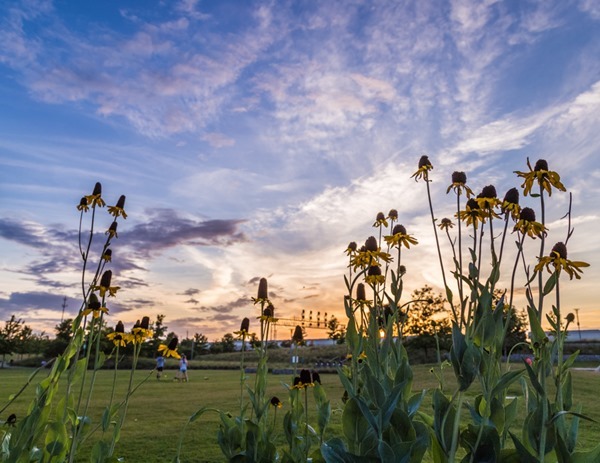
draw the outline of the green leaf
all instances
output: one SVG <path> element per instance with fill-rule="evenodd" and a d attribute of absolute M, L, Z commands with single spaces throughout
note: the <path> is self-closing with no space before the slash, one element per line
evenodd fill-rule
<path fill-rule="evenodd" d="M 521 463 L 539 463 L 537 457 L 531 454 L 527 448 L 523 444 L 511 431 L 510 434 L 511 438 L 519 455 Z"/>
<path fill-rule="evenodd" d="M 585 451 L 575 452 L 571 455 L 571 463 L 597 463 L 600 459 L 600 444 L 596 446 L 596 447 L 589 451 Z"/>
<path fill-rule="evenodd" d="M 417 412 L 426 394 L 427 390 L 423 389 L 420 393 L 413 395 L 408 401 L 407 407 L 407 411 L 408 415 L 412 418 Z"/>
<path fill-rule="evenodd" d="M 506 388 L 521 376 L 525 372 L 522 370 L 515 371 L 510 371 L 502 375 L 502 376 L 498 381 L 492 390 L 491 397 L 494 397 L 500 394 L 500 395 L 505 396 L 504 392 Z"/>
<path fill-rule="evenodd" d="M 549 294 L 554 288 L 557 282 L 558 277 L 558 273 L 554 272 L 548 279 L 545 284 L 543 288 L 543 294 L 544 296 Z"/>
<path fill-rule="evenodd" d="M 382 462 L 392 462 L 396 461 L 396 456 L 392 448 L 384 441 L 380 439 L 378 446 L 378 453 Z"/>
<path fill-rule="evenodd" d="M 597 421 L 587 416 L 580 413 L 564 410 L 563 410 L 554 414 L 549 421 L 548 424 L 549 425 L 553 423 L 559 418 L 562 416 L 566 415 L 570 415 L 575 416 L 581 419 L 596 423 Z"/>
<path fill-rule="evenodd" d="M 345 438 L 350 442 L 358 443 L 362 441 L 363 437 L 369 430 L 369 424 L 363 415 L 358 404 L 358 399 L 354 398 L 350 398 L 345 405 L 342 416 L 342 428 Z"/>
<path fill-rule="evenodd" d="M 546 335 L 542 327 L 536 311 L 529 305 L 527 308 L 531 330 L 532 337 L 532 341 L 538 343 L 542 342 Z"/>

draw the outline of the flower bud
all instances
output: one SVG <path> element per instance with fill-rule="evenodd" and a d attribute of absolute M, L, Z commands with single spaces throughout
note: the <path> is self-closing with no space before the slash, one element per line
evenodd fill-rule
<path fill-rule="evenodd" d="M 356 299 L 359 300 L 363 301 L 366 300 L 365 287 L 363 283 L 359 283 L 357 286 L 356 295 Z"/>
<path fill-rule="evenodd" d="M 474 198 L 471 198 L 467 201 L 466 206 L 467 207 L 472 210 L 477 209 L 479 209 L 479 206 L 477 202 Z"/>
<path fill-rule="evenodd" d="M 118 322 L 115 327 L 114 331 L 117 333 L 124 333 L 124 326 L 122 322 L 123 321 L 118 321 Z"/>
<path fill-rule="evenodd" d="M 563 259 L 567 259 L 567 250 L 566 245 L 562 242 L 557 242 L 552 249 L 552 253 L 556 253 Z"/>
<path fill-rule="evenodd" d="M 100 182 L 96 182 L 95 187 L 94 187 L 92 195 L 101 195 L 102 191 L 102 187 Z"/>
<path fill-rule="evenodd" d="M 265 300 L 268 299 L 268 284 L 266 278 L 261 278 L 259 282 L 257 298 L 261 300 Z"/>
<path fill-rule="evenodd" d="M 374 266 L 370 266 L 368 270 L 368 276 L 379 276 L 383 273 L 381 273 L 381 269 L 379 266 L 373 265 Z"/>
<path fill-rule="evenodd" d="M 101 308 L 101 304 L 98 298 L 95 293 L 91 293 L 89 297 L 87 308 L 91 310 L 98 310 Z"/>
<path fill-rule="evenodd" d="M 543 171 L 541 170 L 547 171 L 549 170 L 547 161 L 543 159 L 541 159 L 537 161 L 534 167 L 534 171 Z"/>
<path fill-rule="evenodd" d="M 171 350 L 175 350 L 177 347 L 178 343 L 178 339 L 176 336 L 172 338 L 171 339 L 168 345 L 168 349 Z"/>
<path fill-rule="evenodd" d="M 428 167 L 432 168 L 433 167 L 430 161 L 429 160 L 427 155 L 423 155 L 420 159 L 418 165 L 419 169 L 423 168 L 424 167 Z"/>
<path fill-rule="evenodd" d="M 310 371 L 306 369 L 302 369 L 300 372 L 300 382 L 303 384 L 308 384 L 312 383 L 312 379 Z"/>
<path fill-rule="evenodd" d="M 497 197 L 497 193 L 495 187 L 492 185 L 488 185 L 483 188 L 481 192 L 478 196 L 480 198 L 495 198 Z"/>
<path fill-rule="evenodd" d="M 146 330 L 149 329 L 150 321 L 149 317 L 148 316 L 144 316 L 141 321 L 140 326 L 141 328 Z"/>
<path fill-rule="evenodd" d="M 567 322 L 570 323 L 574 322 L 575 318 L 575 315 L 572 313 L 570 313 L 565 317 Z"/>
<path fill-rule="evenodd" d="M 395 225 L 392 231 L 392 233 L 393 235 L 400 234 L 406 235 L 407 233 L 406 229 L 403 225 L 399 224 L 398 224 L 396 225 Z"/>
<path fill-rule="evenodd" d="M 397 220 L 398 218 L 398 213 L 396 209 L 391 209 L 388 214 L 388 217 L 393 220 Z"/>
<path fill-rule="evenodd" d="M 109 288 L 111 284 L 112 275 L 112 271 L 110 270 L 106 270 L 103 274 L 101 279 L 100 286 L 101 287 L 105 288 Z"/>
<path fill-rule="evenodd" d="M 467 176 L 466 176 L 465 172 L 462 172 L 456 171 L 452 173 L 452 183 L 455 184 L 466 184 L 467 180 Z"/>
<path fill-rule="evenodd" d="M 270 318 L 274 317 L 274 307 L 272 304 L 268 304 L 268 306 L 264 309 L 263 314 L 263 316 Z"/>
<path fill-rule="evenodd" d="M 126 197 L 125 195 L 121 195 L 118 200 L 116 206 L 117 208 L 124 209 L 124 208 Z"/>
<path fill-rule="evenodd" d="M 248 333 L 249 329 L 249 317 L 248 319 L 247 317 L 243 319 L 241 323 L 240 330 L 242 332 Z"/>
<path fill-rule="evenodd" d="M 374 252 L 378 250 L 378 246 L 376 238 L 372 236 L 370 236 L 365 242 L 365 247 L 367 251 L 369 251 Z"/>
<path fill-rule="evenodd" d="M 282 405 L 281 401 L 280 400 L 277 396 L 273 396 L 270 401 L 271 405 L 275 407 L 281 407 Z"/>
<path fill-rule="evenodd" d="M 503 201 L 508 203 L 515 204 L 519 204 L 519 192 L 517 188 L 510 188 L 506 193 Z"/>
<path fill-rule="evenodd" d="M 521 210 L 520 215 L 520 219 L 523 220 L 530 222 L 535 222 L 536 218 L 535 211 L 528 207 L 526 207 Z"/>

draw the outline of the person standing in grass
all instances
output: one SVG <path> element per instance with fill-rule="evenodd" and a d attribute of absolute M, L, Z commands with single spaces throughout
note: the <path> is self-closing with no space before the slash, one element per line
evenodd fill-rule
<path fill-rule="evenodd" d="M 180 369 L 180 373 L 179 377 L 180 381 L 188 382 L 187 368 L 188 366 L 187 360 L 185 355 L 182 355 L 179 363 Z"/>
<path fill-rule="evenodd" d="M 161 379 L 164 368 L 165 363 L 165 359 L 161 353 L 158 353 L 156 359 L 156 368 L 157 372 L 156 375 L 157 381 Z"/>

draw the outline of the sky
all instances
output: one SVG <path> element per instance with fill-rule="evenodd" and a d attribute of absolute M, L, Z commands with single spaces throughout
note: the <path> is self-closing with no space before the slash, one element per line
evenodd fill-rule
<path fill-rule="evenodd" d="M 600 328 L 600 241 L 598 235 L 600 208 L 600 4 L 592 0 L 288 1 L 157 1 L 83 2 L 63 0 L 0 0 L 0 203 L 0 322 L 14 314 L 36 329 L 51 333 L 62 317 L 74 317 L 81 304 L 81 259 L 78 248 L 79 200 L 101 181 L 104 200 L 111 206 L 125 194 L 127 219 L 120 221 L 118 238 L 113 241 L 113 283 L 122 289 L 109 302 L 108 324 L 131 324 L 144 315 L 164 314 L 167 328 L 182 337 L 201 332 L 213 340 L 238 329 L 243 316 L 256 328 L 257 309 L 252 304 L 260 277 L 266 277 L 277 317 L 290 320 L 312 310 L 344 321 L 346 246 L 378 233 L 372 226 L 378 212 L 398 209 L 399 220 L 420 243 L 402 254 L 406 266 L 404 302 L 410 300 L 410 292 L 427 284 L 441 292 L 442 284 L 425 185 L 410 178 L 424 153 L 433 163 L 431 190 L 436 218 L 453 217 L 456 197 L 445 193 L 453 171 L 465 171 L 474 193 L 492 183 L 500 194 L 522 183 L 514 173 L 543 158 L 560 176 L 569 193 L 555 191 L 547 201 L 548 246 L 566 239 L 571 192 L 573 233 L 568 243 L 569 259 L 589 262 L 581 280 L 561 279 L 562 311 L 577 310 L 582 328 Z M 96 216 L 97 243 L 112 220 L 104 209 Z M 535 263 L 540 240 L 525 248 L 528 261 Z M 284 340 L 292 328 L 281 322 L 276 335 Z M 539 211 L 539 200 L 522 197 L 522 203 Z M 448 266 L 451 246 L 442 238 L 442 249 Z M 523 293 L 524 273 L 518 272 L 518 295 Z M 507 256 L 514 252 L 514 235 L 509 235 Z M 505 286 L 512 263 L 501 272 Z M 325 337 L 325 331 L 311 330 L 310 337 Z"/>

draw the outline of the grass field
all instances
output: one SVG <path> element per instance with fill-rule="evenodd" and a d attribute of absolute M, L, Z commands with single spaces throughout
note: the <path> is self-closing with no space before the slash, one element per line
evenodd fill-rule
<path fill-rule="evenodd" d="M 237 414 L 239 409 L 240 374 L 234 370 L 193 370 L 189 371 L 190 383 L 173 382 L 174 370 L 166 370 L 167 377 L 158 382 L 153 375 L 136 393 L 131 400 L 117 455 L 129 462 L 170 462 L 175 455 L 181 432 L 190 415 L 203 406 L 214 407 Z M 217 413 L 209 413 L 190 425 L 185 434 L 182 457 L 183 462 L 219 462 L 224 461 L 216 440 L 219 419 Z M 574 371 L 575 388 L 575 401 L 583 406 L 583 413 L 600 421 L 600 403 L 596 396 L 600 383 L 600 374 L 587 371 Z M 342 388 L 336 374 L 323 374 L 322 381 L 332 405 L 332 417 L 327 436 L 341 435 Z M 33 369 L 15 367 L 0 370 L 0 408 L 26 381 Z M 94 389 L 94 401 L 89 415 L 96 423 L 109 397 L 113 377 L 111 371 L 100 371 Z M 437 383 L 428 365 L 414 366 L 415 377 L 413 387 L 414 392 L 435 387 Z M 582 422 L 580 434 L 580 449 L 588 449 L 597 444 L 600 433 L 600 425 L 596 423 Z M 31 385 L 0 417 L 3 421 L 11 412 L 22 417 L 35 390 Z M 286 404 L 287 392 L 282 384 L 291 380 L 290 375 L 270 375 L 269 380 L 270 393 L 277 396 Z M 129 373 L 123 370 L 118 377 L 118 388 L 124 392 Z M 90 461 L 85 457 L 98 434 L 86 443 L 79 461 Z M 150 371 L 138 371 L 136 375 L 136 381 L 141 381 L 149 375 Z M 426 399 L 421 408 L 424 413 L 431 413 L 430 401 Z M 286 445 L 280 424 L 276 429 L 280 433 L 277 439 L 282 446 Z M 510 390 L 511 395 L 521 396 L 521 389 L 516 386 Z M 283 409 L 278 412 L 277 418 L 280 423 L 286 411 L 285 404 Z M 452 374 L 450 370 L 446 374 L 447 381 L 451 382 Z M 248 383 L 252 384 L 254 377 L 249 374 Z M 521 429 L 514 428 L 518 435 Z"/>

